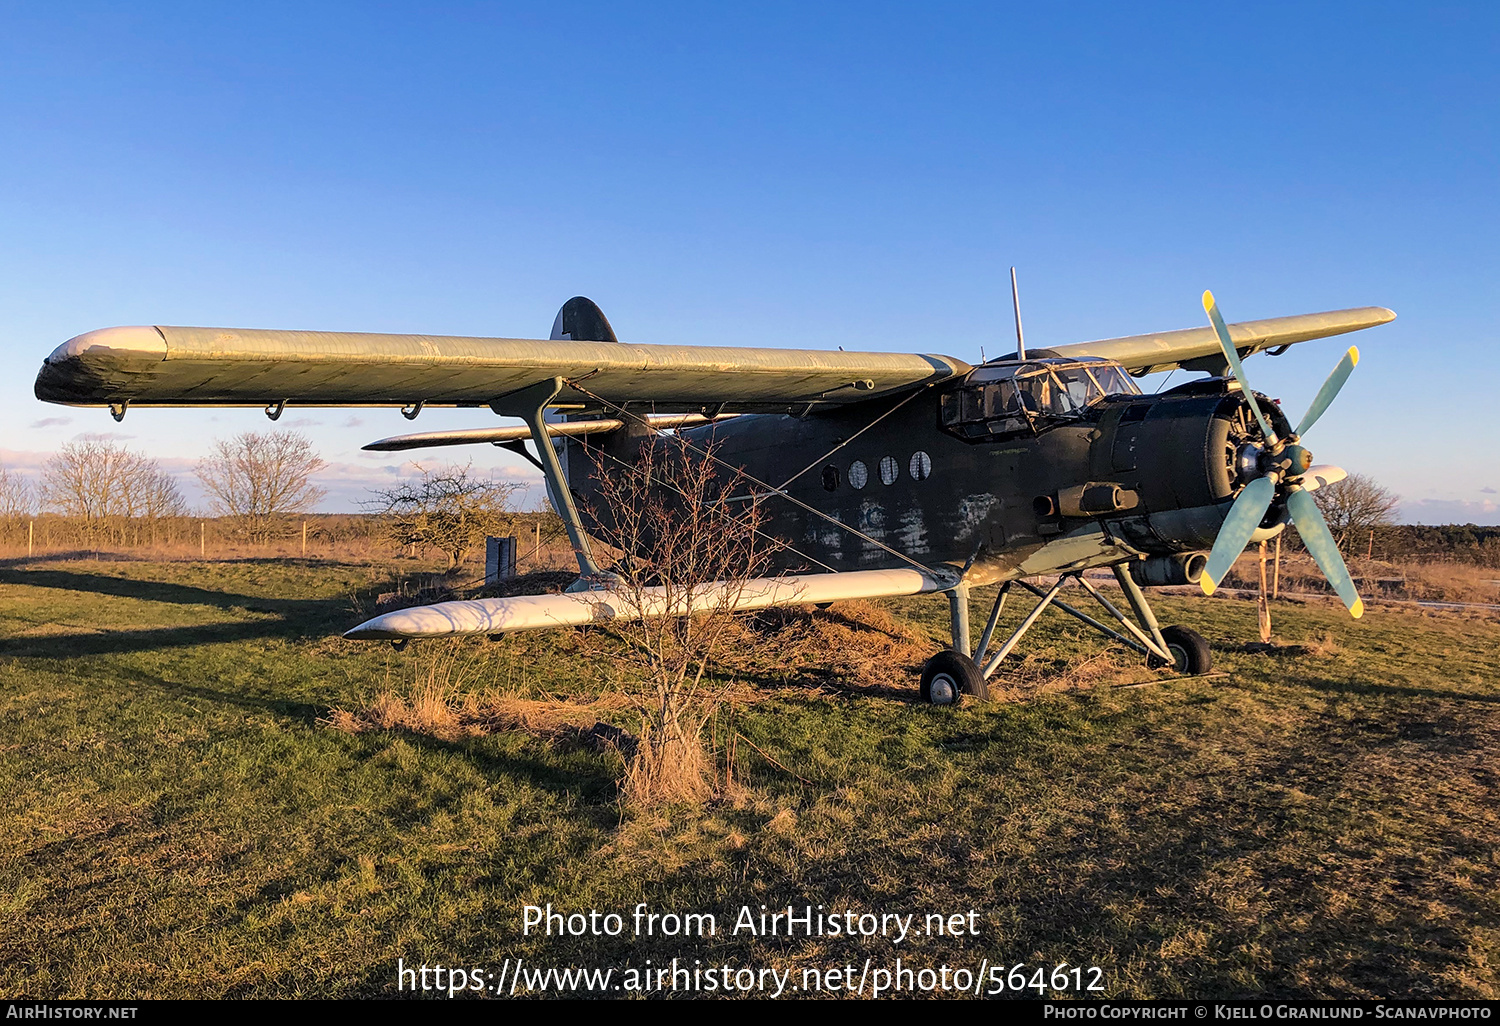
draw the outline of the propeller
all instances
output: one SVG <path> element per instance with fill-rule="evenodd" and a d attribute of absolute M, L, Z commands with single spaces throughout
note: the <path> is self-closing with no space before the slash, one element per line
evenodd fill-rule
<path fill-rule="evenodd" d="M 1256 461 L 1256 474 L 1239 493 L 1220 529 L 1201 578 L 1202 590 L 1210 596 L 1249 542 L 1275 500 L 1279 497 L 1312 557 L 1354 618 L 1361 617 L 1364 607 L 1334 539 L 1310 492 L 1345 476 L 1338 467 L 1311 467 L 1311 453 L 1300 444 L 1301 436 L 1325 413 L 1359 361 L 1357 348 L 1350 347 L 1318 393 L 1293 434 L 1279 439 L 1260 407 L 1211 291 L 1204 291 L 1202 301 L 1230 368 L 1264 435 L 1264 446 Z"/>

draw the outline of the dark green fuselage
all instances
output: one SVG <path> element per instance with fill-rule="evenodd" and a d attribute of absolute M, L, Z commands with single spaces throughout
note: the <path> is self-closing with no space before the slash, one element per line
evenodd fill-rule
<path fill-rule="evenodd" d="M 890 412 L 899 401 L 888 398 L 806 415 L 750 415 L 680 432 L 696 449 L 712 448 L 717 458 L 822 513 L 818 515 L 756 485 L 768 532 L 790 545 L 778 558 L 781 569 L 853 571 L 920 565 L 972 566 L 967 580 L 978 583 L 1209 549 L 1241 482 L 1235 470 L 1239 447 L 1259 440 L 1241 397 L 1214 380 L 1159 395 L 1113 395 L 1092 404 L 1081 416 L 1058 420 L 1035 419 L 1024 429 L 967 439 L 942 423 L 942 389 L 927 389 Z M 1116 485 L 1128 507 L 1089 513 L 1068 505 L 1064 492 L 1091 484 Z M 577 459 L 593 448 L 571 443 L 570 483 L 585 509 L 592 505 L 598 462 Z M 606 436 L 601 447 L 615 459 L 629 459 L 651 436 L 639 431 Z M 658 439 L 663 451 L 681 451 L 681 446 Z"/>

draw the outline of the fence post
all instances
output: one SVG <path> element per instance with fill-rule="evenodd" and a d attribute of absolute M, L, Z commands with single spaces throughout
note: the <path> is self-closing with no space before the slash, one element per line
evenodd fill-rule
<path fill-rule="evenodd" d="M 34 546 L 33 548 L 35 519 L 29 521 L 28 526 L 28 557 L 33 556 Z"/>
<path fill-rule="evenodd" d="M 200 558 L 206 558 L 206 527 L 204 521 L 200 521 Z"/>
<path fill-rule="evenodd" d="M 304 519 L 302 522 L 302 537 L 301 550 L 302 556 L 306 557 L 307 547 L 307 523 Z"/>

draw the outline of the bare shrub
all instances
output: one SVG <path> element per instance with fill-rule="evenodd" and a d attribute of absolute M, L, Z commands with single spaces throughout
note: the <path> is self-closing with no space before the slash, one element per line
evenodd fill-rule
<path fill-rule="evenodd" d="M 195 471 L 216 514 L 232 518 L 252 543 L 264 545 L 284 529 L 289 514 L 306 512 L 326 495 L 326 491 L 312 484 L 311 478 L 327 466 L 304 435 L 288 430 L 261 433 L 245 432 L 228 439 L 216 439 L 212 455 L 201 460 Z"/>
<path fill-rule="evenodd" d="M 633 467 L 598 472 L 598 516 L 605 541 L 625 555 L 615 564 L 616 592 L 638 609 L 658 604 L 678 615 L 612 621 L 611 627 L 628 643 L 624 687 L 640 718 L 639 743 L 627 767 L 622 789 L 628 802 L 641 806 L 703 799 L 714 791 L 714 767 L 703 741 L 704 729 L 725 691 L 710 679 L 709 668 L 722 647 L 734 634 L 735 610 L 748 581 L 767 572 L 777 543 L 760 533 L 763 516 L 756 500 L 741 494 L 742 478 L 674 437 L 645 443 Z"/>
<path fill-rule="evenodd" d="M 507 506 L 517 486 L 511 483 L 473 476 L 472 463 L 464 466 L 448 465 L 432 469 L 419 466 L 420 480 L 403 482 L 393 488 L 375 493 L 375 497 L 361 505 L 385 520 L 387 536 L 399 544 L 432 546 L 445 554 L 450 569 L 460 564 L 487 536 L 507 530 L 514 519 Z"/>

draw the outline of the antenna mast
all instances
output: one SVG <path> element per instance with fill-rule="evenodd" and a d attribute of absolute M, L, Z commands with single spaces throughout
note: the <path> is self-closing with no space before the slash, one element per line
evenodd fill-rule
<path fill-rule="evenodd" d="M 1026 352 L 1023 335 L 1022 324 L 1019 306 L 1019 298 L 1015 266 L 1010 269 L 1016 328 L 1018 360 L 1026 360 Z"/>

